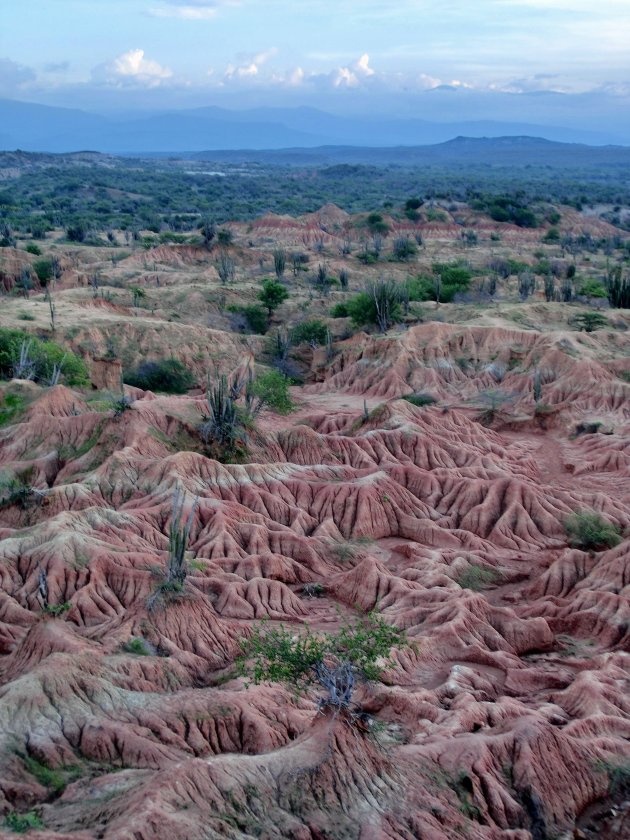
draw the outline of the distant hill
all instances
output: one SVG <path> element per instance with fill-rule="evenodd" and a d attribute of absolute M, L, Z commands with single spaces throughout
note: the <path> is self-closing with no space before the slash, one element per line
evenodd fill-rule
<path fill-rule="evenodd" d="M 137 112 L 118 117 L 98 115 L 75 109 L 53 107 L 4 99 L 0 101 L 0 148 L 44 152 L 70 152 L 88 149 L 117 154 L 160 154 L 225 150 L 257 150 L 317 149 L 321 147 L 411 147 L 439 144 L 462 135 L 471 138 L 530 135 L 552 141 L 602 145 L 610 139 L 605 133 L 576 131 L 560 127 L 487 121 L 452 123 L 431 122 L 417 118 L 403 119 L 367 116 L 338 116 L 312 108 L 260 108 L 238 111 L 212 107 L 154 113 Z"/>
<path fill-rule="evenodd" d="M 433 165 L 506 167 L 518 168 L 546 166 L 565 169 L 574 168 L 630 167 L 630 146 L 593 146 L 555 142 L 539 137 L 507 137 L 490 138 L 458 137 L 440 144 L 410 147 L 389 147 L 373 148 L 329 146 L 312 149 L 265 150 L 261 151 L 239 150 L 208 151 L 190 154 L 190 159 L 213 161 L 220 163 L 253 163 L 295 166 L 329 166 L 340 170 L 343 166 L 362 165 L 375 165 L 426 166 Z"/>

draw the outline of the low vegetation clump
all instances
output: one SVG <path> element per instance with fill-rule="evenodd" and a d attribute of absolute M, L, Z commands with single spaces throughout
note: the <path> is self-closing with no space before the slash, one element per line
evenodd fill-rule
<path fill-rule="evenodd" d="M 32 380 L 46 384 L 56 384 L 59 380 L 70 386 L 84 387 L 89 384 L 87 367 L 84 361 L 55 342 L 41 340 L 20 330 L 0 328 L 0 378 L 5 379 L 18 378 Z"/>
<path fill-rule="evenodd" d="M 416 406 L 421 407 L 432 405 L 437 402 L 437 398 L 425 392 L 418 392 L 420 393 L 410 394 L 403 396 L 404 400 Z"/>
<path fill-rule="evenodd" d="M 350 299 L 344 304 L 338 305 L 333 309 L 332 316 L 337 317 L 349 316 L 356 327 L 376 325 L 383 332 L 401 319 L 402 310 L 401 305 L 404 295 L 404 290 L 399 284 L 392 280 L 379 280 L 368 283 L 364 291 Z"/>
<path fill-rule="evenodd" d="M 615 525 L 608 522 L 595 511 L 582 510 L 574 513 L 566 519 L 565 527 L 571 546 L 587 551 L 591 550 L 596 551 L 611 548 L 621 543 L 621 536 L 620 529 Z"/>
<path fill-rule="evenodd" d="M 357 681 L 361 679 L 380 680 L 385 666 L 394 664 L 390 657 L 392 647 L 406 644 L 403 633 L 372 613 L 354 624 L 345 623 L 337 633 L 314 634 L 308 628 L 297 634 L 284 626 L 269 628 L 263 623 L 255 629 L 251 637 L 242 643 L 243 655 L 240 663 L 241 671 L 255 682 L 283 682 L 299 695 L 317 683 L 327 691 L 319 705 L 340 708 L 349 708 Z"/>
<path fill-rule="evenodd" d="M 34 811 L 30 811 L 22 813 L 15 811 L 9 811 L 5 817 L 4 822 L 5 827 L 11 831 L 18 834 L 23 834 L 32 830 L 43 829 L 44 825 L 40 817 Z"/>
<path fill-rule="evenodd" d="M 228 311 L 234 314 L 233 324 L 233 328 L 243 332 L 249 331 L 250 333 L 264 335 L 268 328 L 268 318 L 264 308 L 256 303 L 249 305 L 232 305 L 228 307 Z"/>
<path fill-rule="evenodd" d="M 322 345 L 326 343 L 328 334 L 328 328 L 324 322 L 317 320 L 309 320 L 297 325 L 291 332 L 290 336 L 292 342 L 296 345 L 307 343 L 314 345 Z"/>
<path fill-rule="evenodd" d="M 610 327 L 610 323 L 606 317 L 596 312 L 587 312 L 576 315 L 571 319 L 570 324 L 581 332 L 582 331 L 590 333 L 603 328 Z"/>
<path fill-rule="evenodd" d="M 498 576 L 495 570 L 476 565 L 469 565 L 466 569 L 461 572 L 457 578 L 457 583 L 463 588 L 475 591 L 481 591 L 487 586 L 496 583 Z"/>
<path fill-rule="evenodd" d="M 190 370 L 181 362 L 173 357 L 163 360 L 143 362 L 138 368 L 129 372 L 125 375 L 125 382 L 129 385 L 145 390 L 163 392 L 173 394 L 184 394 L 195 385 L 194 377 Z"/>
<path fill-rule="evenodd" d="M 441 303 L 452 302 L 456 294 L 466 292 L 469 288 L 473 273 L 468 268 L 455 264 L 448 264 L 436 263 L 432 266 L 433 276 L 422 275 L 407 281 L 407 292 L 410 301 L 435 301 Z"/>
<path fill-rule="evenodd" d="M 24 409 L 25 405 L 24 399 L 21 395 L 12 393 L 5 393 L 0 396 L 0 427 L 11 424 L 16 421 L 21 413 Z"/>
<path fill-rule="evenodd" d="M 287 414 L 293 410 L 293 403 L 289 394 L 289 379 L 278 370 L 270 370 L 256 377 L 249 387 L 251 396 L 261 402 L 259 411 L 265 406 L 280 414 Z"/>

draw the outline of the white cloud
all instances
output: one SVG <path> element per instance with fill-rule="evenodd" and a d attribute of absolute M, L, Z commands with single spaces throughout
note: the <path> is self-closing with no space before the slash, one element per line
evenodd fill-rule
<path fill-rule="evenodd" d="M 369 56 L 366 52 L 358 59 L 354 66 L 355 72 L 366 77 L 372 76 L 376 73 L 369 65 Z"/>
<path fill-rule="evenodd" d="M 260 52 L 250 57 L 244 58 L 244 63 L 237 65 L 230 63 L 227 67 L 224 74 L 224 81 L 230 81 L 234 79 L 242 79 L 253 78 L 258 76 L 261 67 L 268 62 L 270 58 L 277 54 L 277 48 L 271 48 Z"/>
<path fill-rule="evenodd" d="M 349 88 L 358 86 L 359 82 L 357 75 L 348 67 L 340 67 L 332 74 L 332 85 L 336 88 L 345 87 Z"/>
<path fill-rule="evenodd" d="M 173 76 L 173 71 L 169 68 L 163 66 L 156 61 L 146 58 L 144 50 L 139 48 L 127 51 L 108 63 L 100 65 L 93 70 L 92 75 L 94 81 L 103 84 L 111 84 L 119 86 L 135 85 L 149 87 L 155 87 Z"/>

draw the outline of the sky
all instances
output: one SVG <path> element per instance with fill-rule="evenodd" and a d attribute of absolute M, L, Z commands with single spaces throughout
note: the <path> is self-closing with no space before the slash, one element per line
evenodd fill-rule
<path fill-rule="evenodd" d="M 620 108 L 630 112 L 630 0 L 331 0 L 66 0 L 0 0 L 0 97 L 108 112 L 140 108 L 181 108 L 214 105 L 233 107 L 310 105 L 334 112 L 410 114 L 427 107 L 432 117 L 443 120 L 478 115 L 486 118 L 511 108 L 513 118 L 587 124 L 615 118 Z"/>

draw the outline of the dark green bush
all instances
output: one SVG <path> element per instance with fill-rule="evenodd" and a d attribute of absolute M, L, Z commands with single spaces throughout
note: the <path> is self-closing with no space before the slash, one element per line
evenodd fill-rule
<path fill-rule="evenodd" d="M 316 320 L 302 322 L 295 327 L 291 333 L 291 338 L 294 344 L 298 344 L 308 342 L 313 342 L 317 344 L 323 344 L 327 341 L 328 330 L 327 326 L 322 321 Z"/>
<path fill-rule="evenodd" d="M 595 511 L 583 510 L 570 514 L 565 523 L 565 528 L 571 545 L 582 550 L 601 550 L 618 545 L 621 541 L 620 531 L 618 527 L 608 522 Z"/>
<path fill-rule="evenodd" d="M 40 817 L 33 811 L 19 813 L 15 811 L 8 812 L 4 820 L 4 825 L 11 831 L 15 833 L 23 834 L 28 832 L 32 829 L 42 829 L 44 825 Z"/>
<path fill-rule="evenodd" d="M 240 312 L 245 318 L 250 328 L 251 332 L 258 334 L 265 334 L 268 326 L 268 320 L 265 311 L 261 306 L 253 304 L 240 307 L 229 308 L 233 311 Z"/>
<path fill-rule="evenodd" d="M 349 317 L 349 313 L 348 304 L 344 302 L 339 302 L 333 306 L 330 312 L 331 317 L 336 318 L 340 318 Z"/>
<path fill-rule="evenodd" d="M 422 392 L 414 394 L 404 395 L 403 399 L 418 407 L 426 406 L 435 404 L 438 401 L 435 397 L 427 393 Z"/>
<path fill-rule="evenodd" d="M 125 374 L 124 380 L 126 384 L 146 390 L 177 394 L 183 394 L 195 386 L 195 380 L 193 374 L 178 360 L 173 358 L 163 360 L 143 362 L 138 368 Z"/>

